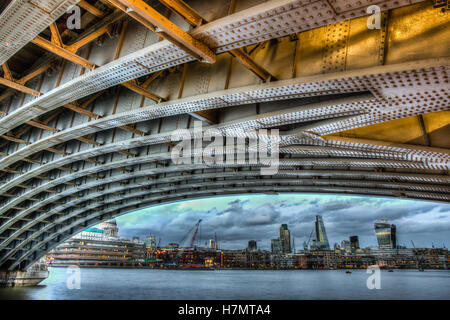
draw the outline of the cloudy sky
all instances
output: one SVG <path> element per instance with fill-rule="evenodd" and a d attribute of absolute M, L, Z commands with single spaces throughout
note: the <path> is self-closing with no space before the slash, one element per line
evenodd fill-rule
<path fill-rule="evenodd" d="M 386 218 L 391 223 L 396 224 L 399 244 L 411 247 L 411 239 L 420 247 L 431 247 L 432 241 L 437 247 L 450 246 L 450 204 L 386 198 L 336 195 L 282 194 L 278 195 L 248 195 L 210 198 L 179 202 L 140 210 L 118 217 L 119 235 L 126 238 L 138 236 L 142 239 L 152 233 L 164 244 L 171 242 L 180 243 L 198 220 L 202 219 L 200 232 L 203 243 L 217 235 L 219 246 L 225 249 L 241 249 L 246 247 L 249 239 L 257 240 L 258 248 L 270 249 L 270 239 L 277 237 L 281 223 L 287 223 L 292 235 L 295 234 L 296 250 L 302 249 L 303 242 L 307 240 L 313 228 L 315 215 L 322 215 L 331 247 L 336 242 L 340 242 L 352 235 L 358 235 L 361 247 L 377 246 L 372 223 L 381 218 Z"/>

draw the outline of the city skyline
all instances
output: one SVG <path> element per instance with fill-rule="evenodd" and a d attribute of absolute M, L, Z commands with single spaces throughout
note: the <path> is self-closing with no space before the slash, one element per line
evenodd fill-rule
<path fill-rule="evenodd" d="M 316 215 L 322 215 L 328 235 L 330 246 L 343 240 L 348 240 L 351 235 L 358 235 L 360 247 L 378 247 L 373 225 L 375 221 L 385 218 L 391 223 L 397 225 L 398 235 L 398 244 L 410 247 L 412 239 L 416 246 L 425 247 L 448 245 L 448 237 L 447 232 L 450 226 L 450 204 L 374 197 L 332 195 L 284 194 L 281 195 L 244 195 L 236 197 L 219 197 L 180 202 L 140 210 L 118 217 L 117 220 L 121 236 L 126 237 L 138 236 L 142 239 L 150 233 L 162 239 L 161 243 L 178 242 L 198 219 L 203 219 L 200 234 L 203 245 L 217 233 L 219 247 L 226 249 L 239 249 L 246 248 L 249 240 L 256 240 L 260 249 L 270 250 L 270 239 L 278 237 L 280 225 L 286 223 L 291 231 L 291 235 L 295 234 L 296 249 L 300 251 L 302 242 L 307 240 L 313 227 Z"/>

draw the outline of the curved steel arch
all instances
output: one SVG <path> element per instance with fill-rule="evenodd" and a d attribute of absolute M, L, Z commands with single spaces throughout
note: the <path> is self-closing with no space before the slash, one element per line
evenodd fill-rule
<path fill-rule="evenodd" d="M 377 181 L 361 180 L 323 179 L 314 179 L 314 177 L 320 176 L 320 172 L 305 179 L 305 174 L 297 171 L 281 172 L 274 178 L 264 178 L 256 171 L 250 171 L 248 172 L 242 172 L 238 175 L 235 173 L 214 173 L 178 176 L 149 181 L 136 182 L 131 185 L 100 191 L 55 207 L 24 225 L 16 232 L 11 235 L 4 241 L 0 242 L 0 248 L 4 248 L 16 236 L 20 236 L 21 233 L 26 231 L 35 224 L 51 216 L 56 215 L 60 212 L 69 213 L 68 209 L 81 203 L 100 197 L 106 198 L 105 196 L 131 189 L 139 189 L 159 184 L 163 186 L 156 186 L 150 189 L 146 189 L 142 194 L 159 192 L 168 189 L 182 189 L 191 188 L 195 189 L 204 185 L 208 186 L 234 184 L 251 184 L 257 182 L 269 184 L 275 184 L 279 183 L 297 185 L 308 185 L 308 183 L 313 186 L 321 185 L 359 187 L 363 187 L 391 189 L 399 191 L 421 191 L 431 193 L 446 193 L 450 192 L 450 188 L 445 186 L 427 185 L 409 183 Z M 0 233 L 2 233 L 15 223 L 30 214 L 38 208 L 33 207 L 13 217 L 7 222 L 1 226 Z M 130 196 L 129 195 L 120 193 L 119 197 L 113 198 L 112 201 L 120 201 Z M 302 176 L 302 180 L 284 179 L 278 177 L 287 176 L 296 176 Z M 53 203 L 62 197 L 64 197 L 59 195 L 49 198 L 48 203 Z M 218 178 L 235 178 L 233 179 L 211 181 Z M 107 201 L 103 199 L 97 203 L 101 206 Z M 193 183 L 187 180 L 200 180 L 201 182 Z M 179 183 L 186 180 L 184 184 Z M 164 185 L 170 183 L 169 187 Z"/>
<path fill-rule="evenodd" d="M 372 183 L 396 185 L 397 187 L 407 186 L 411 189 L 419 189 L 438 192 L 445 192 L 446 188 L 445 185 L 441 186 L 435 184 L 440 183 L 444 184 L 450 182 L 450 178 L 447 177 L 418 174 L 404 174 L 368 172 L 333 171 L 319 170 L 312 171 L 308 170 L 286 171 L 284 170 L 279 172 L 276 176 L 295 176 L 304 179 L 311 179 L 315 177 L 328 177 L 328 183 L 335 183 L 340 181 L 329 177 L 340 178 L 344 177 L 353 178 L 352 183 Z M 70 208 L 70 204 L 78 205 L 82 202 L 95 198 L 101 195 L 106 195 L 115 192 L 136 188 L 140 188 L 156 184 L 175 183 L 186 180 L 193 180 L 219 178 L 234 178 L 239 177 L 243 178 L 259 176 L 260 171 L 220 172 L 197 174 L 179 175 L 166 177 L 149 181 L 136 181 L 135 179 L 141 177 L 146 177 L 155 170 L 149 171 L 135 172 L 132 178 L 135 180 L 132 185 L 117 187 L 110 189 L 102 190 L 96 193 L 84 195 L 79 199 L 69 202 L 48 210 L 48 214 L 41 215 L 33 221 L 38 221 L 63 210 Z M 60 199 L 67 197 L 71 193 L 66 193 L 53 196 L 32 206 L 25 210 L 20 212 L 12 217 L 0 226 L 0 234 L 7 230 L 11 226 L 19 220 L 28 216 L 43 206 L 54 203 Z M 115 177 L 107 181 L 101 181 L 93 185 L 87 185 L 84 190 L 90 189 L 94 186 L 107 185 L 113 182 L 119 182 L 130 179 L 130 175 L 125 175 L 121 177 Z M 397 182 L 386 183 L 378 181 L 388 177 L 395 178 L 396 180 L 417 181 L 423 182 L 421 184 L 408 184 Z M 327 180 L 317 181 L 319 184 L 327 183 Z M 422 184 L 426 183 L 434 182 L 434 184 L 429 186 Z M 369 178 L 376 181 L 366 180 Z M 361 178 L 357 179 L 358 174 Z M 78 189 L 71 194 L 79 191 Z M 269 182 L 270 178 L 265 180 Z M 2 243 L 0 244 L 1 249 Z"/>
<path fill-rule="evenodd" d="M 317 0 L 303 4 L 295 0 L 283 0 L 281 1 L 270 1 L 206 24 L 197 28 L 192 32 L 193 36 L 205 42 L 218 53 L 307 30 L 358 17 L 367 15 L 361 3 L 348 11 L 336 13 L 327 0 Z M 36 117 L 67 103 L 124 82 L 141 77 L 148 74 L 194 60 L 194 58 L 178 47 L 165 40 L 156 43 L 120 58 L 72 80 L 50 91 L 0 120 L 0 135 Z M 28 37 L 33 37 L 33 32 L 27 34 L 28 24 L 17 26 L 23 18 L 24 2 L 14 1 L 9 7 L 19 4 L 14 9 L 17 13 L 12 17 L 18 19 L 15 23 L 16 31 L 26 33 Z M 383 0 L 381 10 L 387 10 L 425 1 L 423 0 L 403 0 L 395 3 Z M 60 14 L 77 1 L 67 1 L 56 0 L 57 3 L 63 3 L 58 13 Z M 2 15 L 0 21 L 6 24 L 11 17 Z M 277 27 L 272 27 L 273 20 L 279 23 Z M 32 26 L 40 26 L 37 20 Z M 53 22 L 45 20 L 44 24 Z M 35 7 L 33 11 L 40 11 Z M 261 27 L 264 22 L 265 27 Z"/>
<path fill-rule="evenodd" d="M 306 166 L 310 166 L 325 167 L 329 166 L 338 167 L 364 167 L 368 168 L 377 167 L 415 169 L 423 169 L 422 163 L 416 161 L 396 160 L 388 160 L 348 158 L 292 158 L 290 159 L 283 159 L 279 160 L 279 167 Z M 93 170 L 91 169 L 86 172 L 78 172 L 49 182 L 24 194 L 9 202 L 0 208 L 0 213 L 2 214 L 24 201 L 44 191 L 62 183 L 69 181 L 87 174 L 91 174 Z M 226 164 L 208 165 L 210 164 L 198 165 L 184 166 L 182 170 L 196 170 L 204 168 L 217 167 L 240 167 L 248 165 L 248 162 L 244 164 Z M 169 172 L 180 171 L 180 167 L 174 166 L 169 166 L 162 171 Z M 128 179 L 133 178 L 134 174 L 130 173 L 122 175 L 121 179 Z M 83 187 L 73 187 L 73 192 L 77 192 L 83 189 Z M 99 166 L 97 171 L 93 172 L 108 170 Z M 149 159 L 138 159 L 145 163 Z M 96 184 L 103 184 L 102 180 Z M 256 166 L 264 166 L 264 164 L 260 164 Z M 167 159 L 171 157 L 167 154 Z M 85 185 L 84 188 L 90 187 Z M 114 177 L 109 178 L 114 180 Z M 150 175 L 150 171 L 147 175 Z"/>
<path fill-rule="evenodd" d="M 324 181 L 316 181 L 313 179 L 307 179 L 313 182 L 310 185 L 319 191 L 330 190 L 341 191 L 346 188 L 350 190 L 356 190 L 363 194 L 385 195 L 400 194 L 406 196 L 427 197 L 427 192 L 420 193 L 408 191 L 408 189 L 426 191 L 433 191 L 428 197 L 435 199 L 440 199 L 444 201 L 448 201 L 450 197 L 443 196 L 449 192 L 449 187 L 437 187 L 432 185 L 429 187 L 412 184 L 396 183 L 390 183 L 375 181 L 360 181 L 356 180 L 344 181 L 340 180 Z M 279 183 L 288 184 L 296 184 L 307 185 L 304 180 L 294 181 L 290 179 L 259 179 L 255 181 L 250 181 L 242 178 L 248 175 L 235 176 L 237 174 L 227 174 L 227 176 L 235 178 L 240 177 L 241 179 L 218 181 L 212 184 L 209 180 L 199 183 L 184 185 L 174 185 L 167 187 L 156 187 L 156 189 L 143 191 L 136 194 L 128 194 L 112 200 L 109 202 L 120 202 L 127 198 L 135 198 L 150 193 L 164 191 L 165 189 L 174 190 L 183 190 L 187 188 L 201 188 L 204 184 L 208 187 L 215 185 L 225 185 L 232 184 L 236 185 L 243 184 L 275 184 L 276 187 L 272 186 L 270 191 L 275 191 L 280 190 Z M 4 247 L 14 240 L 14 237 L 18 237 L 30 227 L 34 225 L 36 221 L 33 220 L 23 226 L 16 232 L 10 236 L 8 240 L 1 243 L 0 248 Z M 84 212 L 90 207 L 95 208 L 103 205 L 107 202 L 103 201 L 82 209 L 78 212 Z M 305 174 L 300 171 L 296 172 L 294 171 L 287 173 L 291 175 Z M 317 184 L 331 185 L 333 187 L 316 187 Z M 177 176 L 166 179 L 167 180 L 177 180 Z M 354 186 L 359 187 L 364 186 L 367 188 L 361 189 L 355 189 Z M 389 187 L 394 189 L 379 189 L 379 187 Z M 335 187 L 337 185 L 345 186 L 344 189 Z M 130 189 L 142 187 L 132 185 Z M 304 191 L 312 190 L 311 187 L 307 187 Z M 52 210 L 50 214 L 55 214 L 57 211 Z M 158 182 L 158 181 L 147 183 L 150 185 Z M 68 208 L 64 204 L 62 210 Z M 50 227 L 54 224 L 50 223 L 47 227 Z M 67 218 L 73 217 L 70 213 Z M 61 220 L 56 219 L 56 224 Z M 437 192 L 444 192 L 443 194 L 435 193 Z M 193 192 L 188 192 L 185 194 L 190 194 Z M 163 178 L 162 183 L 166 182 Z M 218 174 L 209 174 L 212 176 Z M 401 188 L 397 191 L 395 188 Z M 117 191 L 113 189 L 111 192 Z M 51 201 L 56 200 L 52 198 Z M 249 191 L 250 189 L 244 189 Z"/>
<path fill-rule="evenodd" d="M 44 94 L 36 99 L 11 99 L 11 104 L 0 112 L 0 146 L 0 268 L 25 268 L 53 246 L 83 228 L 136 207 L 199 197 L 252 192 L 330 192 L 388 196 L 450 202 L 450 152 L 443 141 L 431 141 L 426 127 L 434 124 L 423 119 L 428 114 L 437 119 L 436 112 L 450 110 L 450 52 L 432 50 L 431 46 L 424 49 L 417 61 L 397 58 L 400 51 L 385 44 L 384 30 L 371 33 L 368 51 L 378 56 L 356 63 L 347 52 L 356 44 L 349 39 L 351 26 L 361 27 L 361 21 L 348 19 L 365 15 L 363 5 L 357 1 L 347 1 L 345 9 L 329 1 L 315 0 L 302 3 L 292 0 L 273 0 L 192 29 L 189 33 L 218 53 L 253 44 L 248 50 L 250 59 L 254 58 L 280 80 L 263 83 L 258 79 L 232 79 L 232 73 L 241 70 L 226 64 L 228 55 L 217 56 L 218 63 L 211 67 L 194 63 L 150 76 L 149 90 L 168 100 L 156 103 L 131 92 L 117 92 L 97 103 L 97 94 L 82 102 L 77 100 L 134 78 L 137 85 L 144 84 L 139 77 L 195 59 L 180 48 L 166 41 L 157 42 L 157 36 L 143 42 L 130 36 L 132 46 L 123 51 L 117 46 L 118 60 L 112 61 L 98 48 L 93 49 L 95 59 L 102 55 L 101 67 L 83 74 L 79 66 L 70 65 L 68 71 L 60 70 L 59 78 L 64 80 L 53 89 L 53 78 L 45 76 L 36 90 Z M 242 131 L 254 130 L 253 137 L 265 136 L 257 130 L 280 128 L 280 173 L 263 178 L 257 170 L 269 163 L 221 165 L 175 165 L 170 163 L 171 133 L 174 129 L 192 129 L 193 118 L 208 122 L 206 129 L 217 129 L 226 137 L 242 137 Z M 322 53 L 322 69 L 304 73 L 296 64 L 309 67 L 309 59 L 303 64 L 302 47 L 310 45 L 300 33 L 284 39 L 279 37 L 311 29 L 322 35 L 327 48 Z M 412 116 L 416 116 L 426 139 L 423 144 L 397 137 L 395 130 L 384 139 L 372 131 L 367 137 L 363 130 L 374 124 L 390 129 L 389 121 L 400 121 L 404 126 Z M 59 114 L 61 106 L 69 102 L 84 106 L 78 115 L 69 110 L 48 124 L 41 116 Z M 13 1 L 6 12 L 17 9 L 10 19 L 12 24 L 29 5 L 21 1 Z M 380 1 L 383 10 L 406 6 L 421 0 Z M 290 65 L 295 71 L 287 77 L 284 69 L 289 65 L 276 60 L 289 60 L 283 53 L 287 47 L 296 49 Z M 402 9 L 404 13 L 417 9 L 432 17 L 432 5 L 423 5 Z M 34 21 L 30 24 L 30 38 L 43 26 L 42 22 Z M 62 4 L 61 8 L 74 1 L 46 0 L 43 5 Z M 0 30 L 9 28 L 7 17 L 3 13 L 0 17 Z M 344 49 L 329 41 L 343 36 Z M 262 59 L 250 55 L 254 49 L 267 55 Z M 278 38 L 265 49 L 260 42 Z M 385 64 L 391 50 L 395 64 Z M 366 39 L 367 33 L 357 31 L 357 39 Z M 11 55 L 12 51 L 0 54 L 0 60 Z M 263 23 L 275 20 L 281 27 Z M 219 6 L 222 2 L 208 2 L 208 6 Z M 107 39 L 109 49 L 117 40 Z M 56 17 L 46 17 L 45 24 L 50 22 Z M 20 20 L 17 26 L 20 31 L 24 24 Z M 433 33 L 433 41 L 441 39 Z M 345 20 L 338 26 L 331 23 Z M 409 144 L 389 141 L 408 141 Z"/>
<path fill-rule="evenodd" d="M 41 174 L 45 172 L 76 161 L 117 151 L 126 148 L 134 148 L 146 146 L 154 144 L 169 143 L 171 140 L 171 132 L 163 133 L 129 139 L 125 141 L 120 141 L 94 148 L 82 151 L 63 157 L 57 159 L 49 163 L 39 166 L 35 169 L 13 178 L 21 182 L 25 181 L 27 175 L 31 177 Z M 215 126 L 206 127 L 205 130 L 210 129 L 220 129 L 226 136 L 228 128 L 247 130 L 260 128 L 262 124 L 254 125 L 258 122 L 260 123 L 265 120 L 291 112 L 299 113 L 303 110 L 308 108 L 308 104 L 296 108 L 292 108 L 274 113 L 265 114 L 258 117 L 249 117 L 238 122 L 235 121 Z M 336 100 L 320 104 L 327 106 L 331 103 L 336 103 L 343 102 L 348 103 L 349 99 L 341 99 L 337 101 Z M 10 181 L 7 181 L 0 189 L 2 191 L 6 191 Z M 368 96 L 363 94 L 361 97 L 356 97 L 355 100 L 364 99 Z M 29 146 L 33 152 L 36 152 L 34 145 Z M 247 122 L 254 122 L 253 126 L 246 125 Z M 7 158 L 0 160 L 1 164 Z M 10 156 L 15 158 L 15 153 Z M 300 120 L 298 115 L 295 119 Z M 300 119 L 303 121 L 307 121 L 307 119 Z M 315 103 L 313 107 L 318 106 Z M 294 119 L 290 122 L 296 122 Z"/>
<path fill-rule="evenodd" d="M 237 89 L 232 89 L 163 103 L 156 106 L 152 105 L 141 109 L 112 115 L 77 126 L 54 134 L 24 147 L 0 160 L 0 169 L 35 153 L 60 143 L 100 131 L 148 120 L 217 108 L 225 108 L 247 103 L 282 100 L 298 97 L 323 95 L 324 92 L 338 94 L 370 91 L 375 94 L 377 98 L 365 102 L 364 106 L 365 112 L 369 118 L 357 117 L 338 122 L 345 125 L 344 127 L 334 128 L 334 132 L 346 130 L 383 121 L 414 115 L 424 111 L 421 105 L 424 99 L 415 100 L 403 99 L 387 89 L 392 84 L 384 84 L 385 88 L 382 87 L 382 78 L 387 77 L 402 77 L 406 75 L 400 71 L 389 73 L 379 73 L 386 70 L 385 66 L 359 71 L 367 73 L 373 72 L 370 76 L 362 77 L 355 76 L 353 72 L 347 72 L 351 75 L 347 79 L 341 75 L 325 75 L 323 80 L 318 80 L 314 77 L 275 82 L 270 84 L 240 88 L 242 92 L 236 93 Z M 446 91 L 448 96 L 450 91 L 445 83 L 448 73 L 450 57 L 421 62 L 430 67 L 421 69 L 431 74 L 437 74 L 435 87 Z M 450 107 L 450 100 L 443 104 L 443 101 L 432 100 L 427 103 L 428 106 L 426 112 L 434 112 L 446 110 Z M 383 107 L 383 105 L 393 103 L 405 106 L 394 113 Z M 413 67 L 409 64 L 400 64 L 400 65 L 388 68 L 418 71 L 417 66 Z M 329 127 L 328 122 L 316 128 L 320 135 L 333 133 L 329 130 L 324 130 L 323 126 Z M 430 87 L 423 85 L 411 90 L 415 94 L 425 91 Z M 326 114 L 335 111 L 332 104 L 329 111 L 323 113 L 322 118 L 326 118 Z M 340 110 L 340 116 L 349 115 L 344 110 Z M 285 94 L 280 98 L 284 91 L 293 91 L 293 93 Z M 352 98 L 348 98 L 348 105 L 352 105 Z M 308 84 L 311 78 L 316 81 Z M 404 90 L 409 90 L 404 84 Z M 358 109 L 363 109 L 362 104 Z M 314 117 L 319 119 L 319 114 Z M 247 98 L 235 98 L 235 96 Z"/>
<path fill-rule="evenodd" d="M 23 255 L 16 259 L 14 263 L 10 266 L 10 270 L 16 267 L 29 256 L 33 254 L 61 233 L 70 230 L 68 237 L 83 229 L 96 224 L 102 221 L 107 220 L 126 213 L 127 212 L 119 212 L 125 207 L 134 207 L 128 211 L 154 203 L 159 205 L 167 202 L 195 198 L 191 191 L 180 194 L 170 194 L 166 196 L 159 195 L 148 201 L 140 199 L 125 205 L 120 205 L 113 208 L 113 211 L 120 211 L 116 213 L 112 213 L 108 211 L 95 212 L 85 217 L 79 219 L 69 225 L 57 230 L 49 232 L 50 236 L 41 241 L 30 249 Z M 338 188 L 334 187 L 316 188 L 310 186 L 300 187 L 277 187 L 276 191 L 281 193 L 288 192 L 298 193 L 299 191 L 308 193 L 312 192 L 354 194 L 366 195 L 368 194 L 382 196 L 388 196 L 399 197 L 395 193 L 390 190 L 377 189 L 349 188 Z M 201 194 L 200 198 L 209 195 L 215 196 L 220 195 L 241 194 L 249 190 L 245 188 L 233 188 L 231 189 L 217 188 L 217 191 L 207 190 L 197 192 L 196 195 Z M 265 193 L 274 191 L 273 187 L 262 186 L 252 189 L 251 193 Z M 25 268 L 30 265 L 48 252 L 53 247 L 47 247 L 44 252 L 36 256 L 24 266 Z M 75 230 L 71 229 L 91 219 L 95 220 L 91 223 L 86 224 Z M 442 194 L 442 201 L 449 201 L 450 197 L 446 194 Z M 10 257 L 19 251 L 12 251 L 7 255 Z M 423 193 L 418 193 L 420 197 L 427 196 Z M 96 219 L 96 217 L 105 215 L 105 218 Z M 60 240 L 55 243 L 55 246 L 63 241 Z M 414 192 L 408 192 L 405 194 L 414 194 Z"/>

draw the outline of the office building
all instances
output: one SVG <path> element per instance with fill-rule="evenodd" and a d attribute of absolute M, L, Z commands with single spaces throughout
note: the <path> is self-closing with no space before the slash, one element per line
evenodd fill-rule
<path fill-rule="evenodd" d="M 313 240 L 311 245 L 311 249 L 314 250 L 330 250 L 330 248 L 322 216 L 318 215 L 317 214 L 315 223 L 316 239 Z"/>
<path fill-rule="evenodd" d="M 359 241 L 359 240 L 358 236 L 350 236 L 349 241 L 350 239 L 350 246 L 351 250 L 355 250 L 360 248 Z"/>
<path fill-rule="evenodd" d="M 342 250 L 346 251 L 350 251 L 351 250 L 350 241 L 346 240 L 344 240 L 341 242 L 341 246 L 340 246 Z"/>
<path fill-rule="evenodd" d="M 280 254 L 284 252 L 284 240 L 279 238 L 275 239 L 272 239 L 271 242 L 271 252 L 276 254 Z"/>
<path fill-rule="evenodd" d="M 381 249 L 393 249 L 397 248 L 396 233 L 396 226 L 392 224 L 390 224 L 385 220 L 384 219 L 379 222 L 376 222 L 374 225 L 375 232 L 377 237 L 378 247 Z"/>
<path fill-rule="evenodd" d="M 280 231 L 279 238 L 283 240 L 284 242 L 283 252 L 286 253 L 290 253 L 291 251 L 290 232 L 290 231 L 288 228 L 287 224 L 282 224 L 280 228 Z"/>
<path fill-rule="evenodd" d="M 248 243 L 248 250 L 251 251 L 257 251 L 257 242 L 254 240 L 250 240 Z"/>

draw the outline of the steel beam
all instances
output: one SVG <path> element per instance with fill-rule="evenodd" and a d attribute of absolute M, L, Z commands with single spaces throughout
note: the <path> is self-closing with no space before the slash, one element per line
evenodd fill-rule
<path fill-rule="evenodd" d="M 150 29 L 159 33 L 166 39 L 180 47 L 185 51 L 196 58 L 196 59 L 210 63 L 214 63 L 216 60 L 214 52 L 204 44 L 193 37 L 184 31 L 147 4 L 141 0 L 114 0 L 110 2 L 117 2 L 126 8 L 124 12 L 133 11 L 143 20 L 154 26 L 155 27 Z"/>
<path fill-rule="evenodd" d="M 339 21 L 362 16 L 366 14 L 364 10 L 357 9 L 338 14 L 330 7 L 327 1 L 316 1 L 306 4 L 301 4 L 295 0 L 271 1 L 206 24 L 192 31 L 192 36 L 202 40 L 218 53 L 229 51 L 241 47 L 299 32 L 308 30 Z M 119 59 L 73 80 L 65 84 L 24 106 L 18 114 L 0 119 L 0 134 L 4 134 L 3 130 L 8 131 L 21 124 L 41 114 L 88 95 L 133 79 L 194 60 L 191 57 L 175 46 L 168 42 L 162 41 Z M 380 3 L 382 10 L 386 10 L 412 4 L 412 1 L 384 1 Z M 259 28 L 257 25 L 272 24 L 274 21 L 283 22 L 283 28 Z M 258 27 L 258 33 L 247 33 L 244 28 L 251 29 Z M 239 38 L 237 42 L 230 37 L 234 33 L 234 39 Z M 311 18 L 315 22 L 307 23 Z M 95 81 L 100 78 L 108 80 Z M 114 77 L 110 76 L 114 69 Z M 83 83 L 82 89 L 78 84 Z M 422 1 L 413 0 L 414 3 Z M 322 9 L 328 7 L 328 11 Z M 141 62 L 137 65 L 135 61 Z M 36 110 L 37 105 L 41 107 Z"/>
<path fill-rule="evenodd" d="M 40 0 L 38 5 L 33 1 L 17 0 L 13 0 L 8 6 L 0 15 L 0 64 L 4 63 L 13 55 L 44 30 L 52 23 L 66 12 L 72 5 L 76 4 L 80 0 Z"/>
<path fill-rule="evenodd" d="M 167 177 L 159 179 L 145 180 L 135 180 L 139 178 L 144 178 L 150 173 L 144 172 L 135 172 L 133 176 L 126 174 L 121 177 L 115 177 L 109 181 L 96 182 L 88 185 L 81 189 L 77 188 L 75 192 L 80 192 L 84 190 L 94 189 L 101 185 L 108 183 L 124 180 L 134 179 L 135 183 L 131 185 L 102 189 L 99 192 L 86 195 L 84 197 L 65 203 L 61 206 L 56 206 L 47 212 L 51 215 L 65 211 L 75 204 L 79 204 L 100 196 L 106 196 L 110 194 L 120 193 L 126 190 L 135 189 L 160 184 L 164 186 L 168 183 L 174 183 L 178 185 L 181 181 L 205 180 L 206 185 L 213 180 L 219 178 L 227 178 L 242 179 L 242 183 L 250 177 L 263 179 L 268 183 L 275 179 L 279 179 L 282 177 L 290 177 L 290 180 L 281 180 L 287 183 L 300 183 L 297 179 L 305 182 L 318 177 L 323 178 L 314 182 L 319 185 L 334 185 L 336 184 L 352 186 L 359 185 L 367 185 L 375 183 L 392 188 L 406 188 L 410 190 L 434 192 L 439 192 L 443 193 L 449 190 L 447 186 L 443 185 L 435 185 L 436 182 L 442 183 L 449 182 L 449 178 L 432 175 L 400 173 L 385 173 L 357 171 L 345 171 L 339 170 L 335 171 L 321 170 L 280 170 L 277 175 L 270 178 L 262 176 L 260 176 L 260 171 L 241 171 L 239 174 L 235 172 L 224 172 L 182 175 Z M 0 226 L 0 232 L 3 232 L 12 224 L 33 212 L 46 205 L 57 203 L 59 199 L 69 196 L 68 190 L 62 193 L 51 197 L 42 202 L 25 209 Z M 389 179 L 409 181 L 411 183 L 391 182 L 382 182 Z M 342 177 L 351 178 L 351 180 L 341 180 Z M 434 184 L 428 184 L 434 182 Z"/>
<path fill-rule="evenodd" d="M 99 18 L 103 18 L 105 16 L 105 12 L 104 12 L 100 10 L 96 7 L 92 5 L 86 1 L 85 0 L 81 0 L 78 4 L 78 5 L 90 13 Z"/>
<path fill-rule="evenodd" d="M 94 70 L 97 66 L 93 63 L 81 57 L 70 51 L 59 46 L 52 42 L 47 40 L 40 36 L 38 36 L 32 40 L 33 43 L 41 47 L 46 50 L 72 62 L 90 70 Z"/>
<path fill-rule="evenodd" d="M 42 93 L 38 91 L 31 89 L 25 86 L 20 84 L 15 81 L 9 80 L 5 78 L 0 77 L 0 84 L 18 91 L 38 97 L 42 95 Z"/>
<path fill-rule="evenodd" d="M 443 58 L 419 62 L 377 67 L 373 68 L 344 72 L 340 74 L 331 74 L 301 78 L 260 85 L 222 91 L 158 104 L 157 106 L 152 105 L 148 107 L 106 117 L 86 123 L 81 126 L 69 129 L 37 142 L 31 146 L 21 149 L 14 154 L 0 161 L 0 168 L 8 166 L 22 157 L 26 157 L 40 150 L 40 145 L 47 146 L 51 140 L 55 145 L 63 140 L 72 139 L 80 135 L 80 129 L 83 128 L 82 134 L 88 134 L 114 127 L 146 120 L 176 115 L 182 113 L 199 111 L 217 108 L 223 108 L 242 104 L 300 97 L 317 96 L 324 92 L 328 94 L 350 92 L 359 92 L 368 90 L 379 93 L 384 91 L 383 87 L 371 87 L 375 84 L 382 83 L 382 79 L 387 77 L 410 76 L 405 71 L 409 69 L 427 65 L 426 72 L 436 74 L 436 81 L 440 81 L 440 86 L 445 87 L 446 67 L 433 67 L 434 64 L 447 63 L 450 58 Z M 351 113 L 343 114 L 342 110 L 347 111 L 365 109 L 364 114 L 377 114 L 379 121 L 393 120 L 397 117 L 403 117 L 420 112 L 421 99 L 416 99 L 412 104 L 408 98 L 403 102 L 407 111 L 411 110 L 413 114 L 398 112 L 392 112 L 380 113 L 384 105 L 384 101 L 397 93 L 386 90 L 386 97 L 359 102 L 349 102 L 344 109 L 332 104 L 322 112 L 319 117 L 314 111 L 309 114 L 317 116 L 308 120 L 315 120 L 327 114 L 332 114 L 339 111 L 341 116 L 352 115 Z M 427 102 L 429 112 L 445 110 L 449 107 L 437 100 Z M 351 123 L 350 128 L 366 125 L 355 116 Z M 418 85 L 414 90 L 419 93 L 422 87 Z M 319 86 L 321 91 L 316 91 Z M 402 108 L 400 103 L 399 111 Z M 345 123 L 348 129 L 349 124 Z M 376 118 L 372 122 L 376 123 Z"/>
<path fill-rule="evenodd" d="M 418 161 L 392 160 L 381 159 L 349 158 L 337 157 L 339 158 L 302 158 L 280 159 L 278 165 L 283 168 L 286 167 L 306 166 L 323 167 L 334 167 L 341 168 L 345 167 L 360 168 L 360 167 L 371 168 L 375 167 L 384 168 L 419 169 L 424 169 L 423 165 Z M 62 183 L 82 177 L 87 174 L 91 174 L 115 168 L 146 163 L 163 159 L 171 160 L 171 153 L 152 156 L 144 156 L 122 160 L 116 163 L 110 163 L 69 174 L 38 186 L 3 205 L 0 209 L 0 214 L 2 214 L 26 200 L 31 198 L 40 193 L 56 186 Z M 239 164 L 228 164 L 202 164 L 182 166 L 183 170 L 197 170 L 210 167 L 212 168 L 239 167 L 251 165 L 249 163 Z M 179 171 L 179 166 L 167 166 L 163 171 L 159 170 L 158 172 L 175 172 Z M 268 163 L 259 162 L 254 166 L 264 166 L 269 165 Z M 108 180 L 103 180 L 95 183 L 103 184 L 108 182 Z M 76 192 L 84 188 L 77 187 L 73 189 Z M 134 173 L 129 173 L 128 178 L 134 177 Z M 123 176 L 118 179 L 125 179 Z"/>
<path fill-rule="evenodd" d="M 185 3 L 184 1 L 180 0 L 160 0 L 161 2 L 173 11 L 184 19 L 190 24 L 195 27 L 198 27 L 205 23 L 209 22 L 192 8 Z M 251 71 L 261 79 L 265 81 L 276 81 L 277 79 L 269 72 L 263 68 L 252 59 L 244 50 L 240 49 L 234 49 L 229 51 L 229 53 L 247 68 Z"/>

